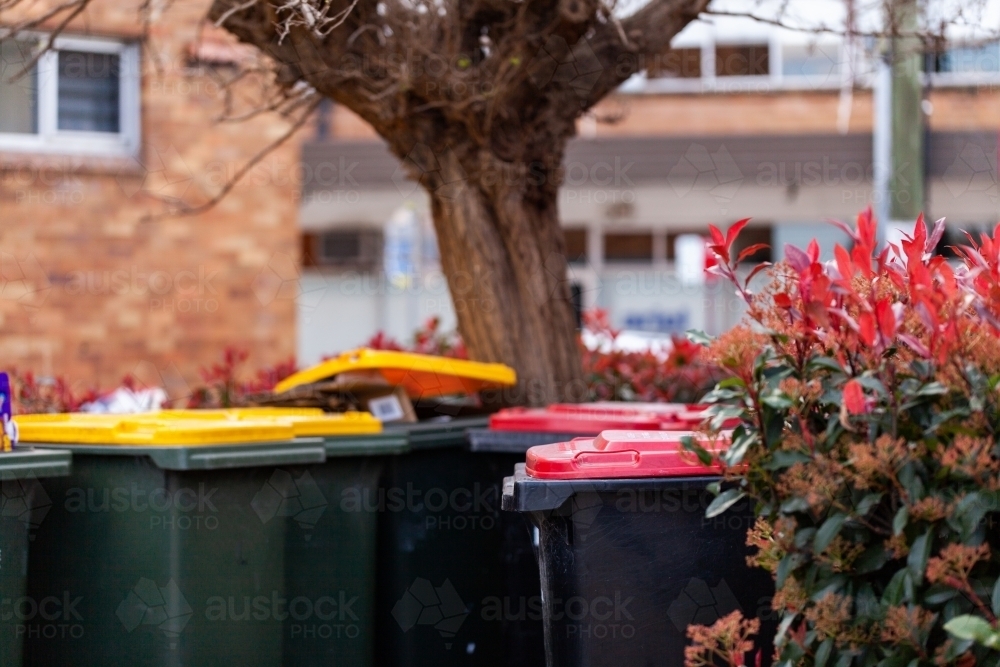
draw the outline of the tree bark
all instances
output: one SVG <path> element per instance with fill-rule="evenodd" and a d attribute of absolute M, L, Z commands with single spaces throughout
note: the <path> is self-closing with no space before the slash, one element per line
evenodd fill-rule
<path fill-rule="evenodd" d="M 559 400 L 578 401 L 584 397 L 582 370 L 557 207 L 562 155 L 579 117 L 643 66 L 643 57 L 659 57 L 675 35 L 707 6 L 709 0 L 651 0 L 622 21 L 614 16 L 613 4 L 591 0 L 534 0 L 525 3 L 496 0 L 449 0 L 439 3 L 386 3 L 379 0 L 287 3 L 271 1 L 214 0 L 209 16 L 243 41 L 265 50 L 277 65 L 276 81 L 291 89 L 304 80 L 318 93 L 348 107 L 373 126 L 429 194 L 441 255 L 462 336 L 472 359 L 507 363 L 519 373 L 516 390 L 493 397 L 497 403 L 539 405 Z"/>
<path fill-rule="evenodd" d="M 556 189 L 546 182 L 539 185 L 526 182 L 525 174 L 499 168 L 476 171 L 472 176 L 459 157 L 460 151 L 450 150 L 437 158 L 439 170 L 423 183 L 430 192 L 433 217 L 437 234 L 443 269 L 447 277 L 462 336 L 473 360 L 502 362 L 512 366 L 518 374 L 518 387 L 491 397 L 501 404 L 542 405 L 557 401 L 580 401 L 584 395 L 580 357 L 562 236 L 558 219 Z M 486 157 L 494 166 L 503 167 L 499 161 Z"/>

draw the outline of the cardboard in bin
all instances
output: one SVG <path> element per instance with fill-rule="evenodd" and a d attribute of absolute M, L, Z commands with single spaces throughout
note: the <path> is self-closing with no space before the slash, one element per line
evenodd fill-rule
<path fill-rule="evenodd" d="M 291 423 L 276 421 L 231 421 L 195 419 L 155 419 L 148 415 L 62 414 L 26 415 L 16 417 L 22 443 L 60 443 L 135 446 L 189 446 L 262 442 L 293 441 L 295 433 Z"/>
<path fill-rule="evenodd" d="M 283 393 L 301 385 L 319 382 L 342 374 L 363 371 L 373 372 L 391 386 L 401 386 L 411 399 L 429 398 L 455 394 L 472 394 L 484 389 L 506 387 L 516 383 L 516 375 L 513 369 L 501 364 L 476 362 L 435 356 L 393 351 L 373 350 L 364 348 L 345 353 L 292 375 L 276 385 L 274 393 Z"/>
<path fill-rule="evenodd" d="M 730 434 L 722 434 L 714 438 L 690 431 L 632 431 L 615 430 L 602 432 L 597 438 L 578 438 L 568 442 L 534 447 L 528 450 L 526 460 L 526 472 L 532 478 L 557 480 L 576 479 L 712 476 L 722 475 L 723 469 L 717 458 L 728 448 L 731 441 Z M 702 464 L 695 453 L 684 448 L 682 440 L 686 437 L 692 437 L 705 449 L 716 456 L 716 461 L 709 465 Z"/>

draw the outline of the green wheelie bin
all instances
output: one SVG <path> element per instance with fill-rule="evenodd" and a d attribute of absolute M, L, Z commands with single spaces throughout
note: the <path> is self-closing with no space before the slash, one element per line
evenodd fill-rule
<path fill-rule="evenodd" d="M 297 667 L 338 665 L 371 666 L 374 652 L 375 576 L 377 513 L 366 508 L 364 501 L 376 492 L 388 456 L 403 452 L 408 446 L 405 432 L 384 433 L 381 422 L 366 412 L 329 414 L 315 408 L 274 408 L 262 407 L 219 410 L 164 410 L 153 416 L 183 420 L 274 420 L 291 422 L 297 436 L 320 438 L 326 454 L 325 463 L 276 467 L 267 482 L 255 495 L 251 506 L 263 522 L 278 516 L 292 519 L 285 532 L 284 563 L 288 606 L 283 635 L 283 664 Z"/>
<path fill-rule="evenodd" d="M 291 667 L 365 667 L 374 664 L 375 642 L 374 634 L 376 579 L 376 539 L 378 514 L 365 502 L 376 494 L 389 457 L 403 452 L 408 445 L 403 433 L 373 433 L 323 437 L 326 462 L 305 466 L 290 466 L 275 470 L 275 486 L 295 487 L 303 509 L 292 517 L 295 523 L 286 529 L 285 554 L 286 585 L 289 600 L 307 599 L 311 601 L 313 614 L 302 619 L 305 608 L 291 607 L 284 637 L 284 665 Z M 275 508 L 278 498 L 276 493 L 259 504 Z"/>
<path fill-rule="evenodd" d="M 501 521 L 500 492 L 503 478 L 516 459 L 475 455 L 467 449 L 466 430 L 487 425 L 486 418 L 461 418 L 464 408 L 447 404 L 446 398 L 514 385 L 514 370 L 501 365 L 393 351 L 363 349 L 346 352 L 283 380 L 274 390 L 292 397 L 299 387 L 338 378 L 344 391 L 371 381 L 403 389 L 421 413 L 421 401 L 443 401 L 429 422 L 387 426 L 385 433 L 405 436 L 407 451 L 389 458 L 377 492 L 353 499 L 365 514 L 376 516 L 378 525 L 377 592 L 375 635 L 375 665 L 495 665 L 507 663 L 512 653 L 506 649 L 505 631 L 508 627 L 495 611 L 504 591 L 503 581 L 507 571 L 504 546 L 505 523 Z M 372 412 L 390 422 L 403 417 L 407 411 L 388 396 L 368 402 Z M 527 544 L 528 561 L 534 569 L 534 559 Z M 541 625 L 539 621 L 538 652 L 541 656 Z M 483 614 L 483 601 L 492 606 L 489 613 Z"/>
<path fill-rule="evenodd" d="M 523 453 L 470 451 L 467 440 L 468 430 L 486 428 L 488 418 L 457 418 L 453 420 L 386 428 L 407 433 L 410 451 L 390 460 L 380 498 L 379 592 L 376 628 L 376 664 L 395 667 L 490 666 L 544 666 L 543 631 L 540 615 L 527 608 L 540 593 L 535 555 L 523 520 L 501 512 L 502 480 L 516 463 L 523 461 Z"/>
<path fill-rule="evenodd" d="M 313 600 L 291 601 L 285 581 L 285 539 L 293 521 L 288 511 L 262 512 L 262 495 L 275 485 L 275 472 L 293 466 L 324 463 L 326 456 L 322 439 L 295 438 L 290 425 L 159 423 L 153 428 L 137 420 L 131 424 L 79 429 L 82 442 L 45 445 L 74 453 L 73 473 L 46 486 L 53 505 L 32 547 L 27 596 L 36 599 L 55 597 L 69 602 L 79 631 L 60 638 L 27 637 L 24 662 L 29 665 L 92 665 L 179 666 L 232 664 L 270 666 L 282 664 L 283 636 L 288 618 L 315 615 Z M 32 429 L 20 422 L 22 440 L 31 441 Z M 219 430 L 226 434 L 225 443 L 207 444 Z M 116 440 L 123 430 L 129 445 Z"/>
<path fill-rule="evenodd" d="M 62 598 L 37 600 L 27 596 L 27 577 L 30 544 L 44 528 L 44 520 L 52 505 L 50 491 L 45 488 L 49 478 L 68 475 L 70 471 L 71 453 L 38 449 L 20 448 L 0 455 L 0 577 L 0 665 L 7 667 L 19 667 L 22 663 L 23 644 L 28 635 L 56 635 L 67 631 L 62 618 L 53 618 L 52 605 L 63 603 Z M 40 611 L 39 602 L 45 608 Z"/>

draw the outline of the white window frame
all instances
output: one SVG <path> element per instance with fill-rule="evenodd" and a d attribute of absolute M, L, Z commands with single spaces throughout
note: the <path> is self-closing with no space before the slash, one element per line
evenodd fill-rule
<path fill-rule="evenodd" d="M 37 133 L 0 133 L 0 151 L 107 157 L 130 157 L 138 155 L 141 141 L 140 90 L 140 51 L 137 43 L 101 38 L 66 36 L 60 35 L 54 40 L 53 48 L 42 55 L 37 62 Z M 58 130 L 58 50 L 69 50 L 100 54 L 111 54 L 119 56 L 119 132 L 115 133 Z M 44 34 L 20 35 L 18 40 L 37 41 L 41 46 L 47 38 Z"/>

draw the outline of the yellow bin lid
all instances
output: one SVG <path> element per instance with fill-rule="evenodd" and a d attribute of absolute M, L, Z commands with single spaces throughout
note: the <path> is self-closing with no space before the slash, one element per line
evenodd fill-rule
<path fill-rule="evenodd" d="M 74 414 L 24 415 L 16 417 L 21 442 L 37 443 L 68 443 L 135 446 L 159 446 L 176 445 L 187 446 L 265 442 L 292 440 L 296 435 L 291 423 L 275 420 L 245 421 L 154 419 L 149 416 Z"/>
<path fill-rule="evenodd" d="M 226 420 L 239 422 L 248 421 L 283 422 L 292 426 L 296 437 L 337 436 L 359 435 L 380 433 L 382 429 L 381 421 L 366 412 L 326 413 L 318 408 L 287 408 L 254 407 L 246 408 L 192 410 L 164 410 L 154 413 L 146 413 L 145 417 L 175 420 Z"/>
<path fill-rule="evenodd" d="M 483 389 L 510 386 L 516 383 L 516 372 L 504 364 L 476 362 L 435 356 L 393 351 L 373 350 L 364 348 L 345 353 L 292 375 L 276 385 L 275 392 L 284 392 L 301 385 L 317 382 L 345 372 L 373 370 L 378 371 L 390 384 L 404 387 L 411 399 L 457 394 L 471 394 Z"/>

